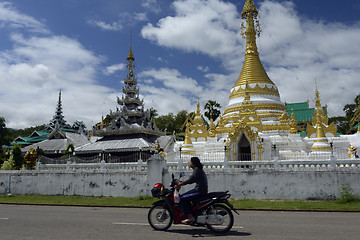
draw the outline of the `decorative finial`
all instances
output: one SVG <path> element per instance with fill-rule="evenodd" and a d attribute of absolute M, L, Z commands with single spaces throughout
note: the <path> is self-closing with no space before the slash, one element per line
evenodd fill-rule
<path fill-rule="evenodd" d="M 321 109 L 321 105 L 320 101 L 319 92 L 317 88 L 317 80 L 315 79 L 316 90 L 315 94 L 316 92 L 316 97 L 315 108 L 317 109 Z"/>
<path fill-rule="evenodd" d="M 197 106 L 197 114 L 201 113 L 200 112 L 200 108 L 199 99 L 198 97 Z"/>
<path fill-rule="evenodd" d="M 243 10 L 241 14 L 242 18 L 245 19 L 246 19 L 248 14 L 251 13 L 255 14 L 254 15 L 254 17 L 256 17 L 258 13 L 258 10 L 257 10 L 253 1 L 254 0 L 246 0 Z"/>
<path fill-rule="evenodd" d="M 134 65 L 133 67 L 133 61 L 135 60 L 134 55 L 132 51 L 132 31 L 131 29 L 130 36 L 130 48 L 127 59 L 128 61 L 128 65 L 129 69 L 133 69 Z"/>
<path fill-rule="evenodd" d="M 246 54 L 249 54 L 258 55 L 258 53 L 256 43 L 256 34 L 259 38 L 261 31 L 259 21 L 257 17 L 258 15 L 258 11 L 255 6 L 253 0 L 246 0 L 243 10 L 241 14 L 243 20 L 246 20 L 247 24 L 245 33 L 243 32 L 244 24 L 243 22 L 242 25 L 242 35 L 246 37 Z"/>

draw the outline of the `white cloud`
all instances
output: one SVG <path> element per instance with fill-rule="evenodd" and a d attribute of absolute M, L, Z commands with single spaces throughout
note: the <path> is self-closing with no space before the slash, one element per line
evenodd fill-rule
<path fill-rule="evenodd" d="M 88 19 L 88 23 L 93 26 L 98 27 L 103 30 L 110 31 L 119 31 L 123 29 L 123 26 L 121 22 L 119 21 L 114 22 L 110 23 L 107 23 L 103 21 L 99 20 L 90 19 L 89 21 Z"/>
<path fill-rule="evenodd" d="M 142 0 L 142 6 L 150 11 L 155 13 L 159 13 L 161 10 L 160 6 L 157 1 L 158 0 Z"/>
<path fill-rule="evenodd" d="M 141 72 L 138 77 L 145 78 L 151 78 L 155 81 L 159 83 L 166 88 L 169 89 L 173 90 L 185 95 L 190 93 L 193 94 L 197 94 L 203 90 L 203 88 L 202 87 L 198 85 L 197 81 L 189 77 L 183 76 L 179 71 L 175 69 L 162 68 L 160 69 L 153 69 Z"/>
<path fill-rule="evenodd" d="M 25 35 L 17 33 L 10 34 L 10 40 L 13 47 L 0 52 L 0 116 L 5 118 L 7 127 L 16 128 L 23 128 L 48 123 L 54 115 L 57 102 L 59 88 L 63 93 L 63 114 L 70 125 L 76 120 L 84 121 L 89 129 L 101 118 L 101 113 L 107 114 L 118 94 L 107 88 L 99 85 L 95 80 L 99 65 L 103 62 L 103 58 L 84 48 L 84 46 L 76 40 L 63 36 L 38 34 L 42 31 L 36 31 L 36 35 Z M 8 15 L 17 17 L 10 17 L 5 21 L 3 17 L 4 24 L 13 23 L 23 27 L 25 31 L 34 32 L 36 20 L 31 24 L 24 24 L 25 20 L 30 18 L 8 7 Z M 47 29 L 40 24 L 39 28 Z"/>
<path fill-rule="evenodd" d="M 207 73 L 205 72 L 209 72 L 209 67 L 207 66 L 197 66 L 197 69 L 202 72 Z"/>
<path fill-rule="evenodd" d="M 90 19 L 86 22 L 92 26 L 100 28 L 101 30 L 110 31 L 121 31 L 124 27 L 125 26 L 134 26 L 136 23 L 146 21 L 148 20 L 147 15 L 145 12 L 137 12 L 131 13 L 125 12 L 119 14 L 119 19 L 110 23 L 105 22 L 107 21 L 100 20 Z"/>
<path fill-rule="evenodd" d="M 143 37 L 152 41 L 162 46 L 181 49 L 190 52 L 194 51 L 204 53 L 213 56 L 226 55 L 232 52 L 240 39 L 236 31 L 238 30 L 239 16 L 234 5 L 232 4 L 217 0 L 210 0 L 206 1 L 196 0 L 185 0 L 183 1 L 175 1 L 172 5 L 176 14 L 174 17 L 170 16 L 160 19 L 156 26 L 150 23 L 143 27 L 141 33 Z"/>
<path fill-rule="evenodd" d="M 106 75 L 111 75 L 118 71 L 124 70 L 126 66 L 125 64 L 121 63 L 120 64 L 116 64 L 106 67 L 106 70 L 105 68 L 104 72 Z"/>
<path fill-rule="evenodd" d="M 14 8 L 12 3 L 8 2 L 0 2 L 0 26 L 5 27 L 3 26 L 7 26 L 14 29 L 20 29 L 18 28 L 29 30 L 27 31 L 38 33 L 49 33 L 49 31 L 45 25 L 32 17 L 21 13 L 19 12 Z"/>

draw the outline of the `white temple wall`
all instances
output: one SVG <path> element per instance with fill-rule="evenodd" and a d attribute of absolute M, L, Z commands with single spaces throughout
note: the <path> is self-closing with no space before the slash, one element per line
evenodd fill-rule
<path fill-rule="evenodd" d="M 313 170 L 295 171 L 259 170 L 235 169 L 212 169 L 207 171 L 209 186 L 209 191 L 220 191 L 229 190 L 233 198 L 238 199 L 272 199 L 291 200 L 298 199 L 302 200 L 315 199 L 334 199 L 340 196 L 340 188 L 342 184 L 354 190 L 354 194 L 360 195 L 360 170 L 356 169 L 348 170 L 317 171 Z M 17 195 L 65 195 L 96 196 L 115 197 L 119 196 L 126 197 L 134 197 L 142 195 L 150 195 L 149 189 L 159 180 L 150 180 L 148 174 L 143 171 L 117 171 L 113 170 L 87 171 L 84 170 L 80 171 L 3 171 L 0 175 L 0 194 L 7 194 L 9 190 L 9 177 L 11 174 L 11 193 Z M 166 187 L 170 183 L 170 173 L 164 170 L 162 178 Z M 187 170 L 184 179 L 191 175 L 191 171 Z M 192 185 L 182 189 L 182 192 L 194 186 Z M 179 171 L 175 171 L 175 176 L 178 176 Z"/>

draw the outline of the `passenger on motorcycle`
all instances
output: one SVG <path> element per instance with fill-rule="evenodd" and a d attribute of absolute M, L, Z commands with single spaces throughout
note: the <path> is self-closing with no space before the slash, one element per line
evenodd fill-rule
<path fill-rule="evenodd" d="M 193 169 L 193 174 L 185 181 L 181 182 L 174 187 L 178 190 L 180 189 L 180 186 L 188 185 L 189 184 L 196 183 L 195 188 L 181 195 L 180 200 L 180 206 L 183 212 L 186 219 L 181 222 L 184 224 L 189 224 L 194 223 L 195 219 L 191 211 L 191 201 L 201 197 L 207 194 L 208 188 L 207 177 L 203 169 L 203 166 L 198 157 L 192 157 L 188 165 Z"/>

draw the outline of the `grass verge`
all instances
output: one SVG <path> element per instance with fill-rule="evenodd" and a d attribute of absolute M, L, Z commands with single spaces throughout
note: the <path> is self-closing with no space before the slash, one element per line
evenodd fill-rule
<path fill-rule="evenodd" d="M 61 205 L 76 206 L 102 206 L 125 207 L 150 207 L 152 203 L 158 200 L 154 198 L 142 196 L 134 198 L 112 197 L 92 197 L 70 196 L 58 196 L 36 195 L 14 195 L 10 196 L 4 195 L 0 195 L 0 203 L 27 204 Z M 257 209 L 266 210 L 294 210 L 317 211 L 360 211 L 360 202 L 359 200 L 343 203 L 336 201 L 287 201 L 253 200 L 232 200 L 230 201 L 236 209 L 242 209 L 253 210 Z"/>

